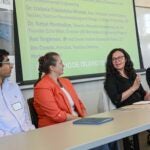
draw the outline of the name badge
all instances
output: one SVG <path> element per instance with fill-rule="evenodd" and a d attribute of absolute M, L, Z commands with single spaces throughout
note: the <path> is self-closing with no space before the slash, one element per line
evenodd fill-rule
<path fill-rule="evenodd" d="M 22 106 L 20 102 L 18 102 L 13 104 L 12 105 L 12 106 L 15 111 L 19 111 L 18 110 L 22 109 Z"/>

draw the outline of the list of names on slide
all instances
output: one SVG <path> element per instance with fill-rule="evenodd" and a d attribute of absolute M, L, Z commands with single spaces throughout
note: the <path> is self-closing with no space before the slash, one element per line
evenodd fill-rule
<path fill-rule="evenodd" d="M 122 47 L 131 50 L 132 48 L 137 49 L 137 43 L 135 33 L 135 28 L 134 19 L 131 19 L 131 14 L 133 18 L 134 17 L 133 13 L 132 2 L 131 0 L 124 1 L 118 0 L 78 0 L 74 1 L 66 0 L 24 0 L 24 2 L 17 1 L 19 7 L 19 3 L 23 6 L 17 9 L 24 12 L 21 16 L 18 10 L 18 18 L 22 19 L 18 23 L 20 26 L 20 38 L 24 39 L 26 42 L 19 44 L 23 47 L 28 51 L 28 59 L 30 63 L 32 60 L 32 68 L 37 68 L 37 58 L 42 55 L 46 52 L 51 51 L 57 51 L 62 57 L 64 61 L 66 69 L 65 75 L 70 76 L 72 73 L 78 75 L 94 73 L 105 72 L 105 63 L 108 52 L 112 49 L 116 47 Z M 25 32 L 24 34 L 21 34 L 21 30 Z M 129 45 L 129 41 L 134 41 Z M 37 72 L 35 72 L 34 77 L 36 76 Z M 129 2 L 131 3 L 129 6 Z"/>

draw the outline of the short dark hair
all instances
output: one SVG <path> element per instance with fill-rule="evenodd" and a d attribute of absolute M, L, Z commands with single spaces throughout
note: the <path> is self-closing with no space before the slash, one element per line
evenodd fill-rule
<path fill-rule="evenodd" d="M 124 70 L 125 68 L 125 72 L 127 76 L 130 76 L 135 75 L 135 69 L 133 67 L 133 63 L 129 55 L 124 49 L 120 48 L 116 48 L 112 50 L 111 50 L 107 57 L 106 66 L 106 77 L 110 75 L 116 75 L 120 73 L 114 68 L 112 61 L 112 55 L 117 51 L 119 51 L 123 53 L 126 60 L 125 66 Z"/>
<path fill-rule="evenodd" d="M 0 62 L 3 62 L 4 58 L 9 55 L 9 52 L 4 49 L 0 49 Z M 2 65 L 2 63 L 0 63 L 0 68 Z"/>

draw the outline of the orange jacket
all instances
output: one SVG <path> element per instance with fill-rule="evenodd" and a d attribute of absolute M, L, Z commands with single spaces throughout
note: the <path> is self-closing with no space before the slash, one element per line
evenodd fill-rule
<path fill-rule="evenodd" d="M 39 118 L 38 125 L 40 127 L 46 126 L 50 125 L 66 121 L 67 117 L 67 115 L 65 114 L 70 113 L 71 115 L 71 109 L 70 105 L 66 96 L 58 85 L 51 79 L 49 75 L 46 75 L 42 77 L 42 78 L 37 84 L 34 89 L 34 106 L 38 115 L 38 120 Z M 59 78 L 60 83 L 62 84 L 64 88 L 68 91 L 71 96 L 73 100 L 75 105 L 76 111 L 80 117 L 83 117 L 84 115 L 85 108 L 81 101 L 79 99 L 72 85 L 68 79 L 63 78 Z"/>

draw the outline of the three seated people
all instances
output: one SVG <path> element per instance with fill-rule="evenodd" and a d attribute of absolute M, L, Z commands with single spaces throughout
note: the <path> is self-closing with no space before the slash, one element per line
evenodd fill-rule
<path fill-rule="evenodd" d="M 70 120 L 76 119 L 79 117 L 85 117 L 87 114 L 86 109 L 83 103 L 79 98 L 73 86 L 69 80 L 65 78 L 60 77 L 63 73 L 64 69 L 64 65 L 59 54 L 54 52 L 49 52 L 39 58 L 39 78 L 35 85 L 34 90 L 34 107 L 38 115 L 38 127 L 42 127 L 52 125 Z M 117 108 L 132 104 L 135 102 L 143 100 L 150 100 L 150 93 L 144 90 L 141 84 L 139 75 L 136 74 L 133 64 L 128 53 L 123 49 L 117 48 L 112 50 L 109 54 L 107 58 L 106 67 L 106 78 L 104 86 L 106 91 L 112 102 Z M 29 116 L 27 107 L 25 101 L 17 84 L 10 81 L 8 77 L 10 76 L 13 64 L 9 62 L 9 54 L 6 50 L 0 49 L 0 87 L 1 85 L 0 94 L 0 98 L 1 102 L 0 109 L 0 136 L 3 136 L 31 130 L 36 128 L 32 124 Z M 119 148 L 109 148 L 117 144 L 111 143 L 113 145 L 108 144 L 97 148 L 102 150 L 109 149 L 111 150 Z M 146 75 L 149 86 L 150 84 L 150 69 L 147 69 Z"/>

